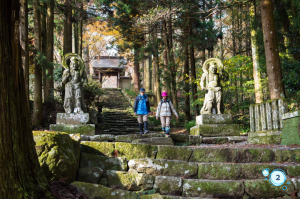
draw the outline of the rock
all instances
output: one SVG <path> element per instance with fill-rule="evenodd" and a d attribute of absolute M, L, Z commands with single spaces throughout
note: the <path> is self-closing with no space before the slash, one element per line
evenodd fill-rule
<path fill-rule="evenodd" d="M 154 159 L 157 153 L 157 146 L 142 144 L 136 144 L 128 143 L 116 142 L 115 145 L 115 149 L 117 150 L 118 156 L 125 157 L 129 160 L 134 159 L 145 158 L 149 158 Z"/>
<path fill-rule="evenodd" d="M 299 148 L 297 149 L 293 149 L 281 150 L 282 162 L 300 162 L 300 150 Z"/>
<path fill-rule="evenodd" d="M 153 188 L 154 180 L 155 177 L 150 175 L 146 174 L 139 173 L 133 170 L 129 170 L 129 172 L 108 170 L 106 174 L 107 176 L 108 182 L 108 186 L 112 187 L 116 187 L 121 189 L 132 190 L 130 191 L 148 190 Z"/>
<path fill-rule="evenodd" d="M 90 141 L 90 136 L 88 135 L 81 135 L 81 141 Z"/>
<path fill-rule="evenodd" d="M 199 116 L 196 116 L 196 123 L 197 125 L 208 124 L 232 124 L 231 114 L 203 114 Z"/>
<path fill-rule="evenodd" d="M 213 199 L 215 198 L 210 198 L 196 197 L 189 197 L 177 196 L 163 195 L 162 198 L 165 199 Z"/>
<path fill-rule="evenodd" d="M 57 124 L 87 124 L 89 121 L 89 113 L 57 113 L 56 125 Z"/>
<path fill-rule="evenodd" d="M 287 172 L 286 170 L 287 174 L 287 175 L 292 176 L 299 176 L 300 178 L 300 165 L 287 165 Z"/>
<path fill-rule="evenodd" d="M 106 186 L 107 186 L 108 182 L 107 183 L 107 178 L 101 178 L 98 184 L 100 184 Z"/>
<path fill-rule="evenodd" d="M 188 180 L 183 180 L 183 196 L 188 196 L 192 197 L 196 196 L 201 197 L 225 198 L 240 198 L 243 196 L 244 192 L 244 186 L 242 181 L 226 180 L 200 180 L 186 179 Z"/>
<path fill-rule="evenodd" d="M 287 171 L 287 167 L 285 165 L 277 164 L 272 164 L 256 163 L 252 163 L 250 164 L 241 164 L 242 169 L 242 173 L 240 177 L 242 179 L 261 179 L 265 178 L 262 174 L 262 170 L 266 168 L 269 168 L 270 170 L 271 171 L 275 169 L 281 169 L 286 172 Z"/>
<path fill-rule="evenodd" d="M 170 134 L 170 138 L 171 137 L 173 141 L 178 142 L 189 142 L 189 135 L 183 134 Z"/>
<path fill-rule="evenodd" d="M 201 144 L 202 142 L 202 138 L 203 140 L 202 136 L 197 136 L 189 135 L 189 142 L 193 144 Z"/>
<path fill-rule="evenodd" d="M 162 138 L 164 137 L 155 137 L 151 138 L 144 138 L 135 140 L 131 143 L 142 144 L 159 145 L 174 145 L 174 144 L 171 138 L 169 136 L 168 138 L 166 137 Z"/>
<path fill-rule="evenodd" d="M 137 170 L 137 171 L 155 176 L 177 176 L 189 178 L 196 176 L 197 172 L 197 163 L 194 163 L 176 160 L 151 159 L 133 159 L 135 160 L 130 160 L 128 163 L 129 168 Z"/>
<path fill-rule="evenodd" d="M 74 149 L 73 141 L 69 135 L 70 134 L 60 132 L 38 131 L 34 131 L 33 136 L 36 146 L 35 146 L 40 164 L 45 175 L 48 181 L 58 180 L 62 178 L 67 178 L 66 181 L 69 182 L 73 182 L 76 177 L 76 172 L 77 164 L 76 155 Z"/>
<path fill-rule="evenodd" d="M 295 190 L 294 187 L 293 183 L 288 179 L 285 181 L 288 182 L 283 185 L 287 187 L 287 191 L 282 190 L 282 186 L 278 186 L 278 187 L 272 185 L 269 181 L 270 180 L 258 179 L 255 180 L 245 180 L 244 184 L 246 193 L 250 195 L 251 197 L 260 198 L 272 198 L 284 196 L 284 195 L 292 193 Z M 287 183 L 289 182 L 290 184 Z"/>
<path fill-rule="evenodd" d="M 147 195 L 143 195 L 139 198 L 142 199 L 163 199 L 163 195 L 162 197 L 161 195 L 157 193 L 155 194 Z"/>
<path fill-rule="evenodd" d="M 238 179 L 242 172 L 242 168 L 240 164 L 228 163 L 199 163 L 198 166 L 198 178 L 200 179 L 219 180 L 236 180 Z"/>
<path fill-rule="evenodd" d="M 120 157 L 110 157 L 97 155 L 81 153 L 80 166 L 80 168 L 91 167 L 99 167 L 106 172 L 106 170 L 114 170 L 127 171 L 128 167 L 126 158 Z"/>
<path fill-rule="evenodd" d="M 100 167 L 87 167 L 85 168 L 80 168 L 79 172 L 79 176 L 78 181 L 83 182 L 92 183 L 97 184 L 102 175 L 103 171 Z"/>
<path fill-rule="evenodd" d="M 236 161 L 235 158 L 237 151 L 237 149 L 227 148 L 194 148 L 193 151 L 192 155 L 189 161 L 192 162 L 234 162 Z"/>
<path fill-rule="evenodd" d="M 278 131 L 270 130 L 269 131 L 251 132 L 248 135 L 248 140 L 247 138 L 248 143 L 253 144 L 280 144 L 281 140 L 281 137 L 282 131 Z"/>
<path fill-rule="evenodd" d="M 268 162 L 266 163 L 273 162 L 275 159 L 275 152 L 270 149 L 266 148 L 240 148 L 239 147 L 238 152 L 236 155 L 236 162 L 244 163 L 255 162 Z"/>
<path fill-rule="evenodd" d="M 287 145 L 300 144 L 300 136 L 299 138 L 300 130 L 300 117 L 298 116 L 293 116 L 295 117 L 289 116 L 290 117 L 285 116 L 286 119 L 283 120 L 283 124 L 281 144 L 283 145 Z M 297 111 L 296 113 L 298 113 Z M 299 112 L 300 114 L 300 111 Z"/>
<path fill-rule="evenodd" d="M 240 134 L 240 129 L 239 124 L 204 124 L 202 125 L 198 125 L 190 129 L 190 135 L 199 136 L 211 137 L 226 136 L 239 136 Z"/>
<path fill-rule="evenodd" d="M 156 158 L 157 159 L 162 159 L 175 160 L 179 160 L 188 161 L 192 153 L 193 149 L 189 147 L 173 146 L 158 146 L 158 152 Z"/>
<path fill-rule="evenodd" d="M 115 147 L 113 142 L 104 142 L 86 141 L 82 141 L 81 144 L 81 152 L 90 154 L 99 155 L 107 156 L 112 157 L 115 151 Z"/>
<path fill-rule="evenodd" d="M 50 124 L 50 131 L 56 131 L 65 132 L 71 134 L 91 135 L 95 135 L 95 124 Z"/>
<path fill-rule="evenodd" d="M 140 134 L 130 134 L 128 135 L 119 135 L 115 137 L 116 142 L 126 142 L 130 143 L 135 140 L 141 138 Z M 142 135 L 143 138 L 158 137 L 164 137 L 165 135 L 158 133 L 150 133 Z"/>
<path fill-rule="evenodd" d="M 69 134 L 73 141 L 73 145 L 75 157 L 77 162 L 76 167 L 76 171 L 78 172 L 80 160 L 80 151 L 81 153 L 80 146 L 81 138 L 80 134 Z"/>
<path fill-rule="evenodd" d="M 85 194 L 91 199 L 98 199 L 102 198 L 109 199 L 138 199 L 138 195 L 137 193 L 124 190 L 111 188 L 103 186 L 103 185 L 87 183 L 83 182 L 75 182 L 71 184 L 75 185 L 79 190 L 79 191 Z"/>
<path fill-rule="evenodd" d="M 182 180 L 180 177 L 162 176 L 156 176 L 155 179 L 155 183 L 154 187 L 160 194 L 167 195 L 167 194 L 172 195 L 181 195 L 182 191 Z"/>
<path fill-rule="evenodd" d="M 202 143 L 205 144 L 223 144 L 228 142 L 228 138 L 226 137 L 204 137 L 206 138 L 202 138 Z"/>
<path fill-rule="evenodd" d="M 91 141 L 99 141 L 97 142 L 106 141 L 113 141 L 115 140 L 115 136 L 110 134 L 101 134 L 103 135 L 98 135 L 90 136 L 89 139 Z"/>

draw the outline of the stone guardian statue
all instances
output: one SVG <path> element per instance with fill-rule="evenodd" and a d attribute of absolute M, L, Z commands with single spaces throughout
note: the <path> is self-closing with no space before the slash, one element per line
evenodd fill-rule
<path fill-rule="evenodd" d="M 224 69 L 224 67 L 220 59 L 212 58 L 205 61 L 202 68 L 203 72 L 204 72 L 201 78 L 200 87 L 201 85 L 201 90 L 205 90 L 206 91 L 204 104 L 201 110 L 201 114 L 213 114 L 213 109 L 215 109 L 217 113 L 218 114 L 222 114 L 222 110 L 224 110 L 224 108 L 222 100 L 222 90 L 221 81 L 227 81 L 229 76 L 227 72 Z"/>
<path fill-rule="evenodd" d="M 81 57 L 76 54 L 72 53 L 71 53 L 64 55 L 62 63 L 65 69 L 63 73 L 62 81 L 65 85 L 65 91 L 64 108 L 66 113 L 82 113 L 86 112 L 86 105 L 84 101 L 83 84 L 83 82 L 87 82 L 87 76 L 85 70 L 85 66 L 83 61 Z M 68 68 L 67 61 L 69 59 L 70 59 L 70 64 Z"/>

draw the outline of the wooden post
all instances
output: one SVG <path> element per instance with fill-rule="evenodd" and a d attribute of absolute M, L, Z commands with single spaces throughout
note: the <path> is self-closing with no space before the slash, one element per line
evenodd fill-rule
<path fill-rule="evenodd" d="M 119 87 L 120 83 L 119 85 L 120 77 L 120 72 L 118 70 L 117 79 L 117 88 L 119 88 Z"/>

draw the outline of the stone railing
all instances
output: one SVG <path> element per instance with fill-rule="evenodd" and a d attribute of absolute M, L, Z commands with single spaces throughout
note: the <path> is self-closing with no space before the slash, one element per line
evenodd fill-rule
<path fill-rule="evenodd" d="M 283 124 L 282 119 L 284 114 L 288 112 L 288 107 L 286 101 L 282 99 L 278 99 L 280 100 L 273 100 L 258 104 L 254 104 L 250 105 L 249 111 L 250 113 L 250 132 L 268 131 L 271 130 L 279 130 L 283 128 Z"/>

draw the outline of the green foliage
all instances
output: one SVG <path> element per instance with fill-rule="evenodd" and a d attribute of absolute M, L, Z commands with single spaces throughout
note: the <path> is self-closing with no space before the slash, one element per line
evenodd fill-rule
<path fill-rule="evenodd" d="M 188 122 L 184 124 L 184 128 L 188 130 L 190 133 L 190 128 L 194 127 L 195 125 L 196 127 L 196 121 L 194 120 L 190 121 L 188 121 Z"/>
<path fill-rule="evenodd" d="M 137 96 L 138 94 L 138 93 L 132 90 L 126 89 L 125 92 L 130 96 L 128 97 L 133 98 Z"/>
<path fill-rule="evenodd" d="M 103 92 L 103 90 L 101 88 L 101 84 L 97 81 L 89 81 L 86 86 L 83 86 L 84 94 L 85 101 L 88 108 L 94 106 L 97 99 Z"/>

